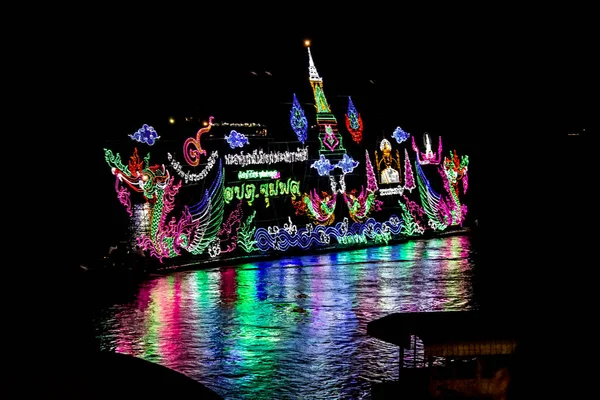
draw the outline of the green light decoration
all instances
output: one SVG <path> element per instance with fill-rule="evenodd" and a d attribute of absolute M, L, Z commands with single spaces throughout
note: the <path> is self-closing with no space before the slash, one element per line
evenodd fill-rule
<path fill-rule="evenodd" d="M 408 207 L 399 200 L 397 201 L 402 209 L 402 214 L 403 224 L 401 230 L 401 234 L 408 236 L 413 236 L 418 235 L 424 233 L 424 229 L 417 224 L 408 209 Z"/>
<path fill-rule="evenodd" d="M 256 214 L 256 209 L 246 219 L 242 224 L 238 232 L 238 238 L 237 243 L 238 247 L 245 251 L 247 253 L 251 253 L 255 251 L 259 250 L 254 239 L 254 234 L 256 227 L 253 221 Z"/>

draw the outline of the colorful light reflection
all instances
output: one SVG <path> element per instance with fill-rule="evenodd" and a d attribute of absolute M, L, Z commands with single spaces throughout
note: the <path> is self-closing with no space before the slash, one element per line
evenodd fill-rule
<path fill-rule="evenodd" d="M 97 323 L 103 348 L 140 357 L 177 370 L 201 382 L 226 398 L 360 398 L 369 393 L 372 380 L 395 379 L 397 375 L 398 348 L 365 335 L 367 323 L 392 312 L 463 310 L 475 307 L 471 286 L 470 238 L 465 235 L 408 242 L 392 246 L 366 248 L 339 253 L 315 255 L 197 271 L 179 272 L 169 276 L 159 277 L 141 285 L 136 301 L 111 307 Z"/>

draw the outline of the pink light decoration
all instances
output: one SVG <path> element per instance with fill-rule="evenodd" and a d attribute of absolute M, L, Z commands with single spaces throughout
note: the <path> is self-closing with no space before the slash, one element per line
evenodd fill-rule
<path fill-rule="evenodd" d="M 404 168 L 404 181 L 405 179 L 404 189 L 408 190 L 410 192 L 417 187 L 415 182 L 413 173 L 407 149 L 405 147 L 404 152 L 405 159 Z M 413 136 L 413 140 L 414 142 L 414 138 Z"/>
<path fill-rule="evenodd" d="M 367 178 L 367 190 L 374 192 L 378 190 L 377 180 L 372 166 L 368 152 L 368 150 L 365 150 L 365 159 Z"/>
<path fill-rule="evenodd" d="M 423 153 L 420 152 L 415 142 L 414 136 L 411 137 L 412 141 L 412 149 L 416 152 L 418 164 L 422 165 L 431 164 L 436 165 L 440 163 L 442 158 L 442 140 L 440 135 L 437 155 L 432 151 L 431 147 L 431 143 L 429 135 L 427 132 L 424 136 L 424 140 L 426 148 L 426 151 Z"/>
<path fill-rule="evenodd" d="M 231 212 L 227 219 L 223 224 L 221 228 L 217 234 L 220 243 L 227 242 L 225 249 L 221 248 L 220 253 L 227 253 L 232 251 L 236 249 L 238 236 L 237 237 L 237 233 L 241 225 L 241 219 L 243 218 L 242 203 L 241 199 L 237 205 L 235 209 Z"/>
<path fill-rule="evenodd" d="M 184 157 L 187 163 L 191 166 L 198 166 L 200 161 L 200 155 L 206 155 L 206 150 L 202 149 L 200 142 L 201 135 L 209 131 L 213 124 L 213 116 L 211 116 L 208 122 L 208 126 L 202 128 L 197 132 L 195 137 L 188 137 L 184 143 L 183 150 Z"/>
<path fill-rule="evenodd" d="M 124 187 L 120 187 L 119 182 L 120 182 L 117 178 L 115 181 L 115 191 L 116 189 L 118 199 L 122 205 L 124 205 L 129 216 L 133 216 L 132 206 L 131 203 L 130 192 Z"/>
<path fill-rule="evenodd" d="M 463 194 L 466 194 L 468 187 L 468 176 L 467 172 L 465 172 L 462 178 L 463 190 Z"/>

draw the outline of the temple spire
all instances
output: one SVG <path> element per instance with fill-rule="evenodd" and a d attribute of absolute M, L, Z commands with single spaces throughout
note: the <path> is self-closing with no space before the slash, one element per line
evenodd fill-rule
<path fill-rule="evenodd" d="M 307 46 L 308 53 L 309 59 L 309 80 L 312 81 L 322 82 L 322 78 L 320 77 L 318 73 L 311 54 L 310 47 L 311 46 Z"/>

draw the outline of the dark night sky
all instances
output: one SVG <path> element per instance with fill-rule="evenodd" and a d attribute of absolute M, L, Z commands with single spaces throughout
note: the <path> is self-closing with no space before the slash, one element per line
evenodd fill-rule
<path fill-rule="evenodd" d="M 77 220 L 74 229 L 85 234 L 79 236 L 77 247 L 84 253 L 88 246 L 101 242 L 109 212 L 105 205 L 111 189 L 102 150 L 108 140 L 122 138 L 146 123 L 161 131 L 169 116 L 206 118 L 211 115 L 224 120 L 260 120 L 276 111 L 287 115 L 293 92 L 306 104 L 313 101 L 308 78 L 307 54 L 302 40 L 310 38 L 314 61 L 324 81 L 325 94 L 337 114 L 344 112 L 349 94 L 372 132 L 364 134 L 372 140 L 383 130 L 389 134 L 398 125 L 419 137 L 425 132 L 441 136 L 471 156 L 472 165 L 480 162 L 479 175 L 483 178 L 485 167 L 485 151 L 496 150 L 495 157 L 506 156 L 498 137 L 518 137 L 521 142 L 536 142 L 548 132 L 532 126 L 546 124 L 539 117 L 553 118 L 556 133 L 589 126 L 592 106 L 585 99 L 591 88 L 587 77 L 589 53 L 586 49 L 586 32 L 570 30 L 570 37 L 560 30 L 546 36 L 539 34 L 525 36 L 514 26 L 510 28 L 490 18 L 475 20 L 447 18 L 442 15 L 384 21 L 371 20 L 368 24 L 344 22 L 323 16 L 322 21 L 298 18 L 299 22 L 264 18 L 231 21 L 221 16 L 190 22 L 171 20 L 165 27 L 156 22 L 154 29 L 141 29 L 140 25 L 98 23 L 85 26 L 85 41 L 74 41 L 62 74 L 71 82 L 70 125 L 84 140 L 77 142 L 80 181 L 79 197 L 86 200 L 75 206 L 83 213 L 96 208 L 97 216 Z M 489 179 L 481 179 L 481 190 Z"/>

